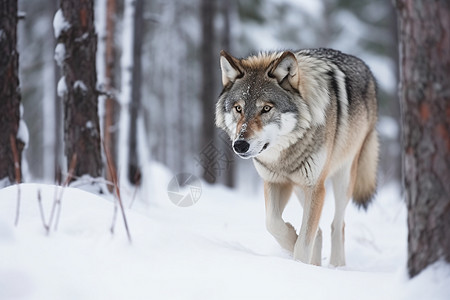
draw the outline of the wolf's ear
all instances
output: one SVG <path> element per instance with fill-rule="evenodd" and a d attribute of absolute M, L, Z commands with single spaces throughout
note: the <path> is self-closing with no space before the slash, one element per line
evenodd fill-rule
<path fill-rule="evenodd" d="M 242 77 L 243 73 L 242 69 L 239 66 L 239 60 L 233 57 L 225 51 L 223 49 L 220 53 L 221 57 L 220 58 L 220 64 L 222 72 L 222 80 L 223 86 L 226 86 L 228 83 L 233 82 L 237 79 L 236 78 Z"/>
<path fill-rule="evenodd" d="M 298 64 L 297 59 L 293 53 L 289 51 L 285 51 L 275 62 L 272 67 L 268 74 L 271 77 L 275 77 L 280 84 L 287 78 L 289 83 L 293 88 L 298 89 L 299 79 Z"/>

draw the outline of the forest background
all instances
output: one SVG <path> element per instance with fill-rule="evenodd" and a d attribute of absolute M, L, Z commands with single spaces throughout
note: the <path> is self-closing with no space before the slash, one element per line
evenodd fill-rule
<path fill-rule="evenodd" d="M 175 173 L 186 172 L 201 176 L 208 182 L 220 183 L 243 190 L 251 191 L 259 187 L 259 179 L 250 161 L 237 160 L 231 150 L 230 143 L 214 126 L 214 106 L 221 89 L 220 79 L 219 52 L 223 48 L 239 58 L 263 50 L 296 49 L 318 47 L 330 47 L 355 55 L 363 59 L 373 71 L 378 82 L 380 120 L 381 154 L 380 183 L 400 180 L 399 107 L 396 90 L 398 83 L 398 58 L 396 18 L 395 9 L 389 0 L 375 1 L 336 0 L 326 1 L 260 0 L 238 1 L 204 1 L 196 0 L 142 1 L 141 18 L 139 22 L 131 15 L 127 17 L 124 1 L 117 0 L 112 12 L 106 12 L 106 0 L 100 0 L 95 2 L 95 20 L 98 37 L 97 61 L 98 85 L 100 90 L 108 84 L 105 76 L 107 45 L 106 32 L 107 14 L 114 19 L 113 35 L 114 59 L 109 61 L 113 70 L 111 74 L 115 108 L 112 132 L 129 131 L 130 122 L 119 122 L 121 108 L 135 109 L 135 115 L 131 117 L 131 123 L 135 122 L 136 141 L 132 144 L 115 136 L 115 144 L 129 149 L 113 151 L 113 156 L 119 161 L 120 152 L 141 164 L 145 161 L 158 161 Z M 27 0 L 19 2 L 19 9 L 26 17 L 18 22 L 18 40 L 20 76 L 24 119 L 29 131 L 29 142 L 24 153 L 25 160 L 22 167 L 25 181 L 56 182 L 68 171 L 63 146 L 63 103 L 56 90 L 62 73 L 55 60 L 55 40 L 53 18 L 58 7 L 57 1 Z M 131 36 L 136 27 L 140 34 L 134 34 L 140 55 L 133 60 L 128 52 L 133 51 Z M 105 96 L 99 96 L 100 124 L 105 121 Z M 141 68 L 139 77 L 130 81 L 127 73 L 134 66 Z M 126 164 L 119 163 L 119 172 L 125 173 Z M 131 182 L 137 175 L 130 175 Z M 127 21 L 135 26 L 126 26 Z"/>

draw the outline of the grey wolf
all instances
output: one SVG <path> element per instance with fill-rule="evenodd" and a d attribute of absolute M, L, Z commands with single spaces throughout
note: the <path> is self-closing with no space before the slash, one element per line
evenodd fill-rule
<path fill-rule="evenodd" d="M 336 266 L 345 265 L 344 241 L 344 217 L 346 206 L 351 198 L 360 207 L 367 208 L 376 190 L 378 155 L 378 139 L 375 126 L 377 119 L 376 83 L 371 72 L 364 62 L 357 58 L 332 49 L 308 49 L 298 51 L 266 52 L 240 59 L 234 57 L 224 51 L 220 54 L 223 89 L 216 106 L 216 125 L 230 136 L 234 152 L 242 158 L 252 158 L 257 171 L 264 181 L 264 188 L 266 215 L 266 227 L 282 247 L 291 252 L 295 260 L 316 265 L 321 265 L 322 235 L 319 223 L 325 196 L 325 180 L 331 179 L 335 197 L 335 213 L 332 223 L 330 264 Z M 282 214 L 293 191 L 303 207 L 302 223 L 298 234 L 292 225 L 283 221 Z"/>

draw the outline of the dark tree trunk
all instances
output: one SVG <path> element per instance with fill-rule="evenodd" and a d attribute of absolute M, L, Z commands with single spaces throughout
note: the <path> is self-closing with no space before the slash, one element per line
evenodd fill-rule
<path fill-rule="evenodd" d="M 232 53 L 231 36 L 231 12 L 235 7 L 234 0 L 221 0 L 221 8 L 224 21 L 224 26 L 222 36 L 222 48 L 226 51 Z M 235 166 L 232 161 L 228 166 L 228 168 L 225 172 L 225 177 L 224 182 L 226 186 L 230 187 L 234 187 L 235 183 Z M 232 158 L 234 154 L 231 149 L 231 142 L 229 143 L 221 143 L 224 148 L 224 152 Z"/>
<path fill-rule="evenodd" d="M 116 0 L 107 0 L 106 5 L 106 29 L 105 52 L 105 90 L 108 96 L 106 97 L 105 106 L 104 133 L 104 146 L 110 158 L 110 162 L 113 166 L 114 171 L 117 167 L 117 144 L 117 118 L 116 114 L 117 108 L 116 99 L 114 98 L 115 82 L 114 69 L 115 71 L 115 46 L 114 42 L 115 24 L 117 15 L 116 10 Z M 113 182 L 112 174 L 110 174 L 110 169 L 106 167 L 105 171 L 106 179 L 111 182 Z M 113 188 L 112 186 L 108 186 L 111 192 Z"/>
<path fill-rule="evenodd" d="M 215 104 L 217 96 L 215 90 L 215 75 L 218 71 L 218 55 L 215 55 L 215 38 L 214 21 L 216 6 L 216 0 L 201 0 L 200 14 L 201 20 L 201 29 L 202 39 L 200 52 L 201 62 L 201 71 L 202 77 L 200 97 L 202 110 L 202 135 L 200 147 L 203 148 L 214 142 L 215 132 L 214 118 Z M 212 166 L 206 165 L 202 165 L 203 169 L 203 177 L 206 181 L 211 183 L 216 181 L 216 177 L 212 171 Z"/>
<path fill-rule="evenodd" d="M 141 77 L 142 71 L 141 64 L 142 42 L 143 12 L 143 0 L 136 0 L 135 5 L 133 39 L 133 60 L 132 83 L 132 96 L 130 108 L 129 146 L 128 173 L 128 178 L 131 184 L 137 185 L 140 183 L 141 173 L 139 165 L 137 133 L 137 122 L 141 105 Z"/>
<path fill-rule="evenodd" d="M 20 118 L 20 103 L 21 99 L 19 87 L 18 68 L 18 53 L 16 49 L 17 39 L 17 15 L 18 11 L 17 4 L 17 0 L 0 0 L 0 180 L 8 179 L 2 183 L 7 185 L 20 180 L 21 157 L 24 146 L 24 142 L 16 138 L 18 130 Z M 16 169 L 15 162 L 19 163 Z"/>
<path fill-rule="evenodd" d="M 403 128 L 403 177 L 408 209 L 408 270 L 411 277 L 416 275 L 429 265 L 440 259 L 450 262 L 450 99 L 450 1 L 397 0 L 399 23 L 401 86 L 400 96 L 401 100 Z"/>
<path fill-rule="evenodd" d="M 69 165 L 75 154 L 77 158 L 73 176 L 89 175 L 93 177 L 99 177 L 102 173 L 102 164 L 100 148 L 100 136 L 98 112 L 98 104 L 96 86 L 96 53 L 97 37 L 94 26 L 94 17 L 93 0 L 61 0 L 61 11 L 68 24 L 57 38 L 59 43 L 64 43 L 66 52 L 63 67 L 64 80 L 67 88 L 64 94 L 64 130 L 65 154 Z"/>

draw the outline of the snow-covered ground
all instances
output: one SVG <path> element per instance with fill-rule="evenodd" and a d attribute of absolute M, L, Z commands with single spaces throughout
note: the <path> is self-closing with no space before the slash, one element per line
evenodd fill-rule
<path fill-rule="evenodd" d="M 111 197 L 102 197 L 74 188 L 64 188 L 62 207 L 58 229 L 47 234 L 42 222 L 36 190 L 41 190 L 44 218 L 48 220 L 55 195 L 56 186 L 37 184 L 20 184 L 20 216 L 18 226 L 14 227 L 17 199 L 17 185 L 0 190 L 0 299 L 247 299 L 435 299 L 450 299 L 450 268 L 443 264 L 434 265 L 412 281 L 407 282 L 405 269 L 407 236 L 405 206 L 401 200 L 399 188 L 395 185 L 384 186 L 379 192 L 376 200 L 367 212 L 359 211 L 352 205 L 348 207 L 346 218 L 346 242 L 347 266 L 342 268 L 329 267 L 330 241 L 330 226 L 333 210 L 332 193 L 328 194 L 320 225 L 324 232 L 323 267 L 306 265 L 295 261 L 276 242 L 265 229 L 263 191 L 256 195 L 243 194 L 220 187 L 203 185 L 200 201 L 190 207 L 177 207 L 169 200 L 166 189 L 173 175 L 155 164 L 150 171 L 154 179 L 144 190 L 149 192 L 147 201 L 137 200 L 126 212 L 133 243 L 128 242 L 120 214 L 117 219 L 114 236 L 110 232 L 114 207 Z M 284 216 L 299 228 L 301 209 L 296 201 L 291 201 Z M 125 205 L 129 206 L 134 191 L 123 191 Z"/>

